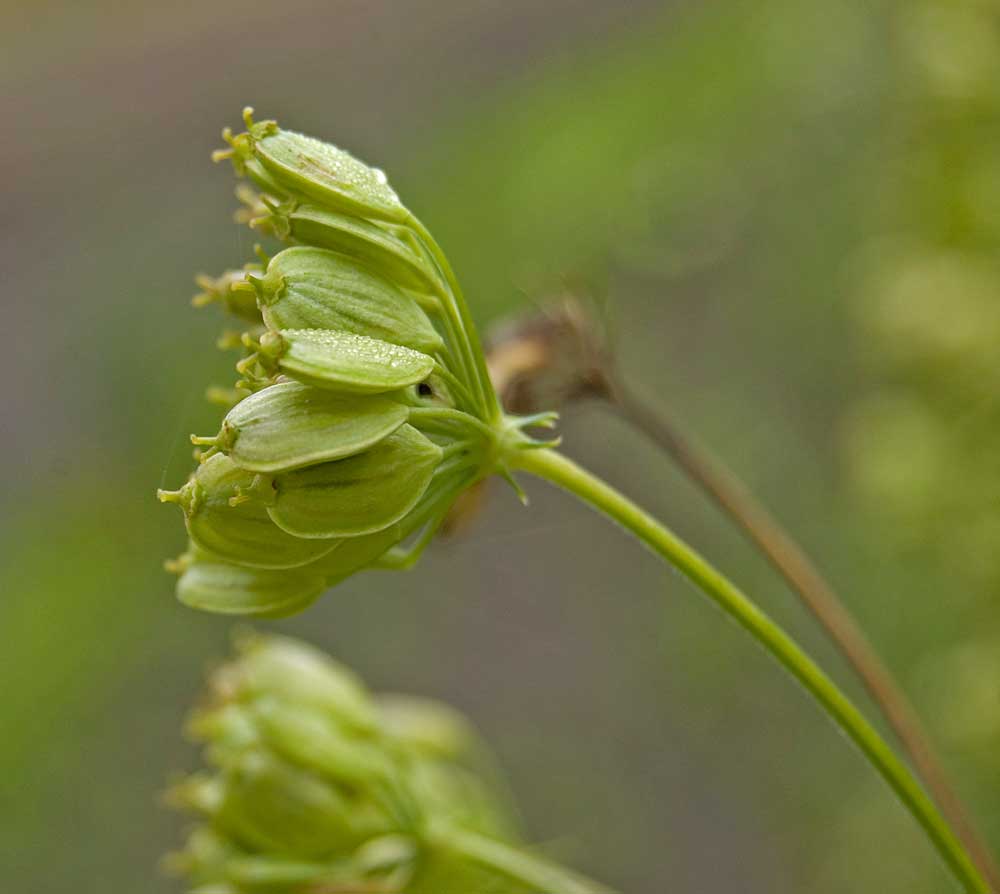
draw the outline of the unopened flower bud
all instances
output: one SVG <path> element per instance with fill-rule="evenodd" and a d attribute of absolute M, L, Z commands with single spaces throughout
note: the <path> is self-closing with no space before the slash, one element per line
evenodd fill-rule
<path fill-rule="evenodd" d="M 222 668 L 212 679 L 213 690 L 218 697 L 244 700 L 271 697 L 292 703 L 313 706 L 329 713 L 331 717 L 348 726 L 370 731 L 375 725 L 375 706 L 360 679 L 351 671 L 322 652 L 301 641 L 287 637 L 251 635 L 243 638 L 239 644 L 240 651 L 236 660 Z"/>
<path fill-rule="evenodd" d="M 268 746 L 285 759 L 334 780 L 350 785 L 370 786 L 390 779 L 393 773 L 390 760 L 378 749 L 372 747 L 369 737 L 350 733 L 328 712 L 318 711 L 312 706 L 273 697 L 261 698 L 253 707 L 256 725 Z"/>
<path fill-rule="evenodd" d="M 271 519 L 286 532 L 304 538 L 350 537 L 375 533 L 399 521 L 412 509 L 423 494 L 442 456 L 442 450 L 410 425 L 405 425 L 363 453 L 333 462 L 324 463 L 276 476 L 274 480 L 274 502 L 267 508 Z"/>
<path fill-rule="evenodd" d="M 177 598 L 188 607 L 224 614 L 245 615 L 261 617 L 277 617 L 295 613 L 310 604 L 326 587 L 326 576 L 310 572 L 309 568 L 279 570 L 247 567 L 208 557 L 196 560 L 181 572 L 177 587 Z"/>
<path fill-rule="evenodd" d="M 250 275 L 249 280 L 255 289 L 264 320 L 271 329 L 316 329 L 342 331 L 367 336 L 427 353 L 434 353 L 442 349 L 443 342 L 417 301 L 391 281 L 344 255 L 321 248 L 297 246 L 281 251 L 271 259 L 262 277 Z"/>
<path fill-rule="evenodd" d="M 405 406 L 387 397 L 340 394 L 314 388 L 294 382 L 283 382 L 266 388 L 246 398 L 230 410 L 218 435 L 213 438 L 193 438 L 193 443 L 214 448 L 229 456 L 240 468 L 254 472 L 280 472 L 350 456 L 371 447 L 390 434 L 406 421 L 409 412 Z"/>
<path fill-rule="evenodd" d="M 371 394 L 392 391 L 414 385 L 426 379 L 434 370 L 435 362 L 432 357 L 403 346 L 343 331 L 316 329 L 270 331 L 261 336 L 255 357 L 264 369 L 285 374 L 300 382 L 319 388 L 350 393 Z"/>
<path fill-rule="evenodd" d="M 419 294 L 433 294 L 440 289 L 440 278 L 431 265 L 405 238 L 405 231 L 400 232 L 386 225 L 380 225 L 361 218 L 340 213 L 321 206 L 292 200 L 282 203 L 267 203 L 267 214 L 252 221 L 253 226 L 267 228 L 283 241 L 332 250 L 356 259 L 388 279 Z"/>
<path fill-rule="evenodd" d="M 240 500 L 241 496 L 255 487 L 257 476 L 238 467 L 226 456 L 216 455 L 200 466 L 191 480 L 176 492 L 160 491 L 161 501 L 179 503 L 182 507 L 189 536 L 196 545 L 215 557 L 255 568 L 274 569 L 287 569 L 305 565 L 331 551 L 338 543 L 334 540 L 308 540 L 292 536 L 276 526 L 269 516 L 265 506 L 253 500 Z"/>
<path fill-rule="evenodd" d="M 296 857 L 321 857 L 352 849 L 367 838 L 391 827 L 366 805 L 353 804 L 351 798 L 335 786 L 266 752 L 252 750 L 225 769 L 221 777 L 222 795 L 218 806 L 209 814 L 213 822 L 245 847 Z"/>
<path fill-rule="evenodd" d="M 309 197 L 320 203 L 337 211 L 366 218 L 405 223 L 410 216 L 389 184 L 384 173 L 361 162 L 345 151 L 314 138 L 282 129 L 273 121 L 253 122 L 252 109 L 246 108 L 243 113 L 248 132 L 235 137 L 225 136 L 231 146 L 237 171 L 250 160 L 256 161 L 280 190 Z"/>

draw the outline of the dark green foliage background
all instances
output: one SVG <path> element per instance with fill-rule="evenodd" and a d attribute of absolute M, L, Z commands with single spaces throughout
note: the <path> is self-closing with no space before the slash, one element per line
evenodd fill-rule
<path fill-rule="evenodd" d="M 245 103 L 291 127 L 331 139 L 381 167 L 447 250 L 483 323 L 575 282 L 608 299 L 627 371 L 733 464 L 812 549 L 925 712 L 951 768 L 994 841 L 1000 842 L 996 737 L 964 735 L 954 716 L 975 679 L 979 725 L 999 732 L 1000 693 L 988 670 L 950 678 L 945 670 L 970 642 L 989 657 L 1000 638 L 989 576 L 964 576 L 919 537 L 902 553 L 883 513 L 856 495 L 844 449 L 844 420 L 880 381 L 879 346 L 860 331 L 855 267 L 886 227 L 934 230 L 935 201 L 908 201 L 907 153 L 932 146 L 941 129 L 907 127 L 907 109 L 922 102 L 918 76 L 898 58 L 911 3 L 778 0 L 604 4 L 583 0 L 489 2 L 77 3 L 7 3 L 0 43 L 0 151 L 3 338 L 0 518 L 0 873 L 5 890 L 31 892 L 177 891 L 154 867 L 159 855 L 179 840 L 183 823 L 156 804 L 166 777 L 195 761 L 179 730 L 205 669 L 226 652 L 231 623 L 180 608 L 159 560 L 183 548 L 179 517 L 154 503 L 156 485 L 177 486 L 189 467 L 186 433 L 214 429 L 214 411 L 200 399 L 205 383 L 229 381 L 231 360 L 211 348 L 221 319 L 186 306 L 194 271 L 217 272 L 248 259 L 252 236 L 230 222 L 232 179 L 207 158 Z M 529 511 L 498 486 L 484 514 L 464 537 L 439 545 L 408 575 L 366 574 L 346 583 L 301 617 L 273 626 L 306 636 L 357 668 L 374 686 L 443 697 L 467 712 L 496 746 L 533 835 L 560 857 L 628 892 L 951 891 L 950 883 L 902 808 L 797 689 L 683 583 L 585 508 L 533 484 Z M 856 690 L 791 594 L 653 450 L 597 408 L 579 408 L 563 420 L 566 449 L 654 510 L 711 555 Z M 976 417 L 985 451 L 1000 431 L 995 408 Z M 948 163 L 919 180 L 930 195 L 949 189 Z"/>

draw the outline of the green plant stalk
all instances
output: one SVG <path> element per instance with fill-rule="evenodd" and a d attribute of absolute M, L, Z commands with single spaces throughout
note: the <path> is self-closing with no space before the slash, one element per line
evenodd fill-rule
<path fill-rule="evenodd" d="M 954 833 L 906 765 L 840 689 L 785 632 L 734 585 L 687 544 L 627 498 L 595 476 L 554 450 L 521 451 L 510 458 L 511 467 L 527 471 L 569 492 L 619 524 L 682 573 L 757 640 L 810 693 L 829 716 L 847 734 L 915 818 L 953 874 L 970 894 L 989 894 L 990 889 Z"/>
<path fill-rule="evenodd" d="M 448 284 L 454 304 L 452 305 L 458 314 L 459 331 L 464 332 L 469 358 L 469 371 L 476 381 L 479 393 L 489 417 L 495 422 L 501 420 L 502 412 L 486 366 L 485 355 L 478 333 L 463 293 L 449 261 L 443 251 L 428 230 L 419 219 L 411 214 L 408 224 L 424 242 Z"/>
<path fill-rule="evenodd" d="M 602 370 L 595 390 L 611 408 L 668 453 L 686 475 L 736 523 L 802 601 L 860 679 L 908 757 L 917 774 L 993 889 L 1000 887 L 1000 872 L 987 844 L 980 835 L 952 783 L 914 707 L 838 595 L 800 545 L 724 464 L 682 430 L 676 422 L 629 386 L 611 370 Z"/>
<path fill-rule="evenodd" d="M 427 832 L 427 838 L 440 852 L 447 852 L 543 894 L 615 894 L 612 890 L 533 853 L 525 849 L 512 846 L 502 841 L 448 825 L 441 824 Z"/>

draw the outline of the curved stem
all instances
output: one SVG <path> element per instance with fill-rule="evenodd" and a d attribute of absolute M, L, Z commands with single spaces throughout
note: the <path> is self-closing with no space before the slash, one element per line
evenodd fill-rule
<path fill-rule="evenodd" d="M 452 358 L 459 368 L 462 377 L 472 384 L 474 372 L 470 366 L 469 346 L 462 333 L 461 321 L 458 317 L 451 295 L 447 292 L 445 284 L 441 283 L 441 297 L 443 312 L 440 318 L 445 329 L 446 337 L 453 349 Z M 471 412 L 475 412 L 477 408 L 477 401 L 466 389 L 462 389 L 467 396 L 467 409 Z"/>
<path fill-rule="evenodd" d="M 687 434 L 671 419 L 619 379 L 605 373 L 600 393 L 614 410 L 670 455 L 680 468 L 738 525 L 801 600 L 860 679 L 909 757 L 916 771 L 980 869 L 994 888 L 1000 888 L 1000 874 L 989 850 L 977 832 L 949 779 L 913 706 L 846 607 L 798 543 L 740 481 L 727 468 Z"/>
<path fill-rule="evenodd" d="M 601 480 L 553 450 L 522 451 L 511 459 L 511 465 L 541 477 L 573 494 L 619 524 L 687 577 L 748 632 L 783 666 L 799 681 L 840 728 L 851 738 L 871 764 L 895 792 L 923 829 L 946 864 L 968 892 L 988 894 L 990 889 L 943 817 L 906 766 L 853 704 L 790 637 L 733 584 L 690 547 L 643 510 Z"/>
<path fill-rule="evenodd" d="M 426 834 L 433 846 L 505 877 L 541 894 L 614 894 L 611 890 L 525 849 L 513 846 L 502 841 L 442 823 Z"/>
<path fill-rule="evenodd" d="M 409 420 L 414 423 L 440 421 L 474 430 L 486 436 L 487 440 L 492 440 L 495 436 L 494 430 L 488 426 L 477 417 L 453 408 L 445 407 L 412 407 L 409 411 Z"/>
<path fill-rule="evenodd" d="M 453 374 L 443 365 L 439 362 L 435 362 L 434 372 L 442 378 L 445 382 L 454 392 L 459 401 L 461 401 L 465 408 L 474 411 L 475 407 L 472 397 L 467 388 L 458 377 Z"/>
<path fill-rule="evenodd" d="M 450 267 L 446 270 L 442 265 L 448 263 L 442 252 L 418 218 L 408 212 L 406 226 L 403 231 L 404 239 L 414 252 L 434 270 L 434 289 L 439 319 L 445 329 L 445 335 L 452 353 L 452 358 L 459 368 L 462 378 L 475 384 L 478 400 L 482 400 L 482 388 L 463 317 L 453 290 L 458 287 Z M 472 399 L 467 409 L 474 412 L 484 405 Z"/>
<path fill-rule="evenodd" d="M 409 224 L 425 244 L 448 284 L 454 301 L 467 342 L 473 368 L 472 372 L 484 403 L 484 407 L 494 421 L 500 418 L 502 413 L 486 367 L 485 356 L 477 330 L 460 286 L 446 255 L 420 220 L 411 214 Z"/>

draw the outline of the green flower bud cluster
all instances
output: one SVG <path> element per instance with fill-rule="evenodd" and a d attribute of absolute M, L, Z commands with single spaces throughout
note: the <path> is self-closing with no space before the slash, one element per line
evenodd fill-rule
<path fill-rule="evenodd" d="M 169 792 L 170 803 L 199 817 L 182 851 L 169 857 L 169 866 L 187 878 L 194 893 L 206 894 L 313 894 L 324 891 L 429 894 L 468 894 L 469 890 L 505 894 L 533 890 L 454 849 L 454 841 L 475 842 L 474 852 L 499 847 L 509 860 L 523 852 L 515 821 L 483 745 L 463 718 L 439 703 L 397 695 L 373 697 L 350 671 L 303 643 L 288 638 L 251 636 L 243 641 L 235 659 L 212 674 L 208 702 L 193 714 L 189 731 L 203 744 L 208 769 L 181 780 Z"/>
<path fill-rule="evenodd" d="M 211 388 L 210 397 L 228 409 L 216 435 L 191 438 L 199 448 L 199 466 L 184 487 L 158 495 L 182 507 L 191 547 L 169 566 L 180 574 L 177 594 L 187 605 L 220 612 L 277 616 L 301 609 L 331 585 L 368 566 L 407 567 L 419 556 L 458 495 L 494 471 L 509 477 L 506 459 L 514 451 L 548 445 L 524 434 L 526 425 L 552 425 L 553 414 L 518 419 L 502 414 L 464 298 L 444 254 L 421 223 L 401 203 L 383 174 L 331 145 L 281 128 L 273 121 L 255 122 L 248 108 L 244 134 L 223 133 L 230 147 L 217 153 L 257 188 L 238 191 L 246 208 L 237 217 L 288 246 L 270 257 L 258 248 L 259 261 L 215 278 L 201 277 L 195 305 L 219 304 L 246 329 L 223 334 L 219 347 L 243 350 L 235 389 Z"/>

